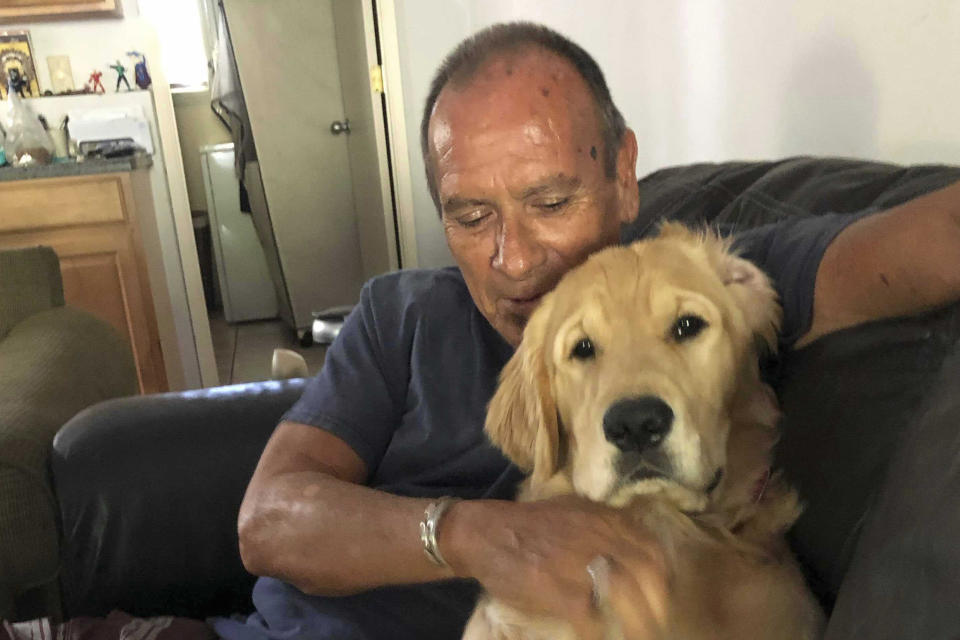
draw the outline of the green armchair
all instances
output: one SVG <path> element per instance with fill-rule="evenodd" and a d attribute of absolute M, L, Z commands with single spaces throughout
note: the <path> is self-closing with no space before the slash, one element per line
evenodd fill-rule
<path fill-rule="evenodd" d="M 48 462 L 53 436 L 61 426 L 80 410 L 105 399 L 138 393 L 136 371 L 129 345 L 109 324 L 83 311 L 65 306 L 58 256 L 48 246 L 24 249 L 0 251 L 0 618 L 18 620 L 59 610 L 58 574 L 60 563 L 56 504 L 49 479 Z"/>

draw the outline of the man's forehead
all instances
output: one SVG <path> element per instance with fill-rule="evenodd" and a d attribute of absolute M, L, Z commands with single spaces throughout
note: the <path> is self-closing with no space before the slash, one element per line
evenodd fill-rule
<path fill-rule="evenodd" d="M 596 120 L 592 97 L 585 82 L 570 62 L 548 51 L 534 49 L 507 55 L 491 57 L 464 79 L 453 79 L 439 94 L 431 116 L 429 130 L 431 143 L 439 148 L 461 129 L 483 122 L 508 125 L 538 114 L 566 115 L 575 120 L 585 117 Z"/>

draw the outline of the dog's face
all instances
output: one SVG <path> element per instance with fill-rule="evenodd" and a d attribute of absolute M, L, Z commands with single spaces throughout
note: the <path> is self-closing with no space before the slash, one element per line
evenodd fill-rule
<path fill-rule="evenodd" d="M 666 225 L 658 238 L 603 251 L 567 274 L 531 317 L 518 350 L 505 369 L 488 414 L 486 432 L 519 466 L 532 471 L 535 482 L 562 472 L 577 492 L 594 500 L 616 503 L 634 494 L 665 490 L 676 496 L 705 496 L 720 480 L 724 470 L 731 412 L 735 403 L 744 402 L 743 389 L 757 387 L 757 337 L 773 347 L 780 311 L 768 279 L 752 264 L 729 254 L 721 240 L 697 235 L 678 225 Z"/>

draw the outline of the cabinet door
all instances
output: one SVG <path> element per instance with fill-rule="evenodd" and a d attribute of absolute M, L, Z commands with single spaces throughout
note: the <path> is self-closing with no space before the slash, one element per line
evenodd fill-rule
<path fill-rule="evenodd" d="M 129 341 L 136 363 L 141 393 L 152 393 L 168 390 L 153 303 L 136 222 L 129 176 L 121 173 L 98 176 L 0 183 L 0 197 L 11 207 L 4 210 L 0 227 L 0 247 L 51 246 L 59 257 L 66 304 L 83 309 L 113 325 Z"/>
<path fill-rule="evenodd" d="M 140 274 L 145 273 L 130 227 L 111 226 L 78 228 L 68 237 L 51 238 L 51 245 L 59 256 L 66 303 L 89 312 L 110 323 L 129 340 L 136 364 L 142 393 L 153 393 L 167 390 L 166 377 L 150 292 L 141 280 Z M 57 235 L 62 236 L 65 232 L 59 231 Z"/>

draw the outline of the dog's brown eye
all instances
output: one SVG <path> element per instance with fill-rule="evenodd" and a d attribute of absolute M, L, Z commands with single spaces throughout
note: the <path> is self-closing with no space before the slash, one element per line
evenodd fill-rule
<path fill-rule="evenodd" d="M 588 338 L 583 338 L 575 344 L 569 357 L 583 360 L 593 358 L 595 355 L 595 349 L 592 341 Z"/>
<path fill-rule="evenodd" d="M 673 334 L 676 341 L 682 341 L 690 339 L 699 334 L 707 325 L 706 321 L 699 317 L 694 315 L 686 315 L 678 319 L 675 325 Z"/>

